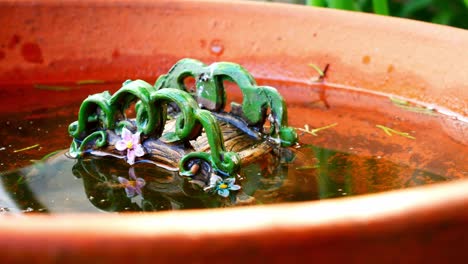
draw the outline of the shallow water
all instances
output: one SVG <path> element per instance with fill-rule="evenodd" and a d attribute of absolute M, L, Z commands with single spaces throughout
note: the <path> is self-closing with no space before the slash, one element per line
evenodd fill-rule
<path fill-rule="evenodd" d="M 433 109 L 381 95 L 323 85 L 308 86 L 299 84 L 274 84 L 283 95 L 288 103 L 289 124 L 298 129 L 300 144 L 283 152 L 281 159 L 272 154 L 242 168 L 236 183 L 242 186 L 241 195 L 226 198 L 206 194 L 178 175 L 144 163 L 136 164 L 134 171 L 136 177 L 144 179 L 146 183 L 141 194 L 129 198 L 123 185 L 119 182 L 118 177 L 129 178 L 129 168 L 125 163 L 107 158 L 86 158 L 79 161 L 67 158 L 62 152 L 51 152 L 68 148 L 71 140 L 67 133 L 68 124 L 74 121 L 80 104 L 87 94 L 110 89 L 115 92 L 119 84 L 73 87 L 69 90 L 50 89 L 37 91 L 37 87 L 17 87 L 10 101 L 27 96 L 29 105 L 40 105 L 31 112 L 26 112 L 20 101 L 18 108 L 9 107 L 0 118 L 3 128 L 0 132 L 0 192 L 0 209 L 4 212 L 48 212 L 52 213 L 81 212 L 151 211 L 199 208 L 227 207 L 237 205 L 266 204 L 295 201 L 302 201 L 341 197 L 379 192 L 468 177 L 468 169 L 466 139 L 467 123 L 440 113 Z M 228 85 L 228 96 L 231 100 L 240 101 L 240 95 L 234 87 Z M 42 100 L 28 98 L 39 92 Z M 50 104 L 43 103 L 44 98 L 50 98 Z"/>

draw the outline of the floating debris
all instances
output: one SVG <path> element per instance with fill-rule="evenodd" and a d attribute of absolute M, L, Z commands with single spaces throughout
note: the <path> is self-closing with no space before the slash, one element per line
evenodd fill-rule
<path fill-rule="evenodd" d="M 29 146 L 21 149 L 15 150 L 13 150 L 13 153 L 16 153 L 32 149 L 36 148 L 40 146 L 39 144 L 34 144 L 36 145 Z"/>
<path fill-rule="evenodd" d="M 338 125 L 338 123 L 335 123 L 322 127 L 317 128 L 310 130 L 308 124 L 304 125 L 304 128 L 295 128 L 296 130 L 310 134 L 314 136 L 318 136 L 317 134 L 319 131 L 327 129 Z"/>
<path fill-rule="evenodd" d="M 409 133 L 405 132 L 398 131 L 388 127 L 381 125 L 377 125 L 375 126 L 383 130 L 387 135 L 392 136 L 392 133 L 395 134 L 411 139 L 415 139 L 415 137 L 411 136 Z"/>
<path fill-rule="evenodd" d="M 80 80 L 76 82 L 77 85 L 81 85 L 98 84 L 103 84 L 107 82 L 103 80 L 95 80 L 91 79 L 89 80 Z"/>
<path fill-rule="evenodd" d="M 46 156 L 42 157 L 41 161 L 47 160 L 49 157 L 53 156 L 58 153 L 62 151 L 60 150 L 56 150 L 58 151 L 54 151 L 45 155 Z"/>
<path fill-rule="evenodd" d="M 17 183 L 18 184 L 23 184 L 25 182 L 26 178 L 23 174 L 22 176 L 18 178 Z"/>
<path fill-rule="evenodd" d="M 45 90 L 60 91 L 67 91 L 72 90 L 72 88 L 68 86 L 50 85 L 36 84 L 35 83 L 34 88 L 39 89 Z"/>
<path fill-rule="evenodd" d="M 323 70 L 319 67 L 316 65 L 312 63 L 310 63 L 307 65 L 311 67 L 319 74 L 318 78 L 317 76 L 312 77 L 310 80 L 313 82 L 320 82 L 324 80 L 326 74 L 329 67 L 329 64 L 327 64 Z"/>
<path fill-rule="evenodd" d="M 325 75 L 324 72 L 325 71 L 322 71 L 317 65 L 310 63 L 307 65 L 311 67 L 316 71 L 317 71 L 318 74 L 319 72 L 319 76 L 322 77 Z"/>
<path fill-rule="evenodd" d="M 34 211 L 34 209 L 30 207 L 25 208 L 27 209 L 22 210 L 22 213 L 29 213 Z"/>
<path fill-rule="evenodd" d="M 294 168 L 297 170 L 307 170 L 316 169 L 320 167 L 319 164 L 315 164 L 313 165 L 307 165 L 301 166 Z"/>
<path fill-rule="evenodd" d="M 28 160 L 32 163 L 37 164 L 45 161 L 49 158 L 53 156 L 62 151 L 63 150 L 58 150 L 47 154 L 40 159 L 41 160 L 34 159 Z"/>
<path fill-rule="evenodd" d="M 396 106 L 405 110 L 409 111 L 428 115 L 437 116 L 437 114 L 435 111 L 435 109 L 422 106 L 419 106 L 411 104 L 410 102 L 400 98 L 395 97 L 391 96 L 393 97 L 389 97 L 390 101 Z"/>

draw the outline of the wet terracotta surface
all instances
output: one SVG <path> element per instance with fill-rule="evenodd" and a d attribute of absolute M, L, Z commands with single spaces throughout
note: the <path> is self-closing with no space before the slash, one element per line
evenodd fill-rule
<path fill-rule="evenodd" d="M 393 93 L 445 106 L 466 116 L 468 97 L 463 91 L 467 89 L 468 77 L 462 69 L 468 68 L 468 56 L 464 48 L 468 35 L 464 30 L 396 19 L 382 19 L 378 16 L 301 7 L 296 5 L 272 5 L 266 8 L 261 3 L 221 3 L 214 1 L 157 1 L 153 3 L 143 0 L 133 1 L 131 5 L 125 1 L 69 1 L 67 5 L 61 5 L 58 1 L 46 0 L 32 6 L 30 1 L 7 1 L 2 4 L 0 22 L 3 26 L 0 30 L 0 51 L 6 54 L 0 62 L 0 84 L 15 82 L 51 83 L 64 81 L 89 79 L 120 80 L 123 76 L 151 81 L 164 72 L 178 59 L 188 56 L 208 62 L 220 60 L 233 61 L 242 64 L 257 77 L 306 81 L 316 73 L 308 64 L 313 63 L 321 67 L 330 64 L 328 78 L 329 82 Z M 61 27 L 50 27 L 51 24 L 68 26 L 66 31 Z M 25 45 L 29 46 L 27 53 L 23 52 Z"/>
<path fill-rule="evenodd" d="M 330 64 L 326 81 L 394 94 L 442 106 L 466 116 L 468 111 L 468 54 L 465 49 L 468 44 L 468 31 L 397 19 L 297 6 L 203 1 L 70 1 L 64 5 L 57 1 L 41 1 L 1 1 L 0 7 L 0 96 L 10 98 L 0 106 L 1 112 L 28 108 L 32 110 L 47 106 L 52 99 L 56 104 L 68 105 L 80 94 L 88 94 L 84 87 L 41 102 L 27 97 L 28 89 L 10 89 L 10 84 L 63 84 L 86 80 L 120 82 L 127 78 L 140 78 L 152 82 L 180 58 L 191 57 L 208 62 L 221 60 L 238 62 L 259 78 L 304 83 L 317 74 L 308 64 L 313 63 L 321 67 Z M 105 261 L 110 262 L 139 261 L 206 262 L 211 261 L 238 262 L 242 261 L 281 262 L 298 260 L 332 262 L 448 262 L 468 257 L 466 249 L 468 235 L 468 181 L 457 181 L 450 183 L 349 199 L 236 209 L 122 216 L 75 215 L 71 216 L 2 217 L 0 222 L 2 258 L 6 263 L 19 262 L 32 259 L 43 262 L 62 262 Z M 456 127 L 449 129 L 455 134 L 460 134 Z"/>
<path fill-rule="evenodd" d="M 203 263 L 221 259 L 226 263 L 251 262 L 279 262 L 316 261 L 336 263 L 348 262 L 357 263 L 393 263 L 397 262 L 448 263 L 466 257 L 467 230 L 468 212 L 460 209 L 466 207 L 466 199 L 459 199 L 466 193 L 467 181 L 454 184 L 446 184 L 435 187 L 426 187 L 372 196 L 372 198 L 353 198 L 340 201 L 329 200 L 318 203 L 301 203 L 204 212 L 188 211 L 155 215 L 109 216 L 101 217 L 94 215 L 14 218 L 1 220 L 2 236 L 0 246 L 5 250 L 1 256 L 6 262 L 28 260 L 59 263 L 64 262 L 80 263 L 87 261 L 108 263 L 129 261 L 176 262 L 186 261 Z M 205 224 L 209 218 L 210 224 Z"/>

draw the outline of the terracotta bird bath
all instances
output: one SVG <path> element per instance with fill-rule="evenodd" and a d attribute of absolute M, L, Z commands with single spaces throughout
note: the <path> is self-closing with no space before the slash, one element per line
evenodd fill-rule
<path fill-rule="evenodd" d="M 311 78 L 318 73 L 307 65 L 311 63 L 327 69 L 323 76 L 328 84 L 338 87 L 351 87 L 377 94 L 390 94 L 435 107 L 439 113 L 450 115 L 455 121 L 443 127 L 453 141 L 468 145 L 467 119 L 468 113 L 468 31 L 401 19 L 293 5 L 219 1 L 115 1 L 93 0 L 55 1 L 2 0 L 0 4 L 0 112 L 5 116 L 20 112 L 35 112 L 53 105 L 62 107 L 82 101 L 89 94 L 100 91 L 90 85 L 75 89 L 59 84 L 91 82 L 121 83 L 127 79 L 142 79 L 152 83 L 180 59 L 190 57 L 204 62 L 231 61 L 242 65 L 261 83 L 317 88 Z M 338 199 L 219 209 L 177 211 L 136 214 L 0 214 L 0 232 L 1 262 L 74 263 L 92 262 L 105 263 L 130 261 L 143 262 L 291 262 L 306 261 L 334 263 L 351 262 L 450 262 L 468 257 L 468 180 L 460 179 L 448 182 Z M 306 102 L 311 93 L 306 90 L 302 94 L 283 88 L 279 90 L 288 104 Z M 460 159 L 468 163 L 467 150 L 459 152 Z"/>

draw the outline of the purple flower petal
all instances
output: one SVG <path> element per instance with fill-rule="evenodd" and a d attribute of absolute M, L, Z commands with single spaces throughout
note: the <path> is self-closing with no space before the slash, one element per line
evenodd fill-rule
<path fill-rule="evenodd" d="M 136 184 L 135 184 L 137 188 L 141 188 L 145 186 L 146 184 L 145 180 L 141 178 L 137 178 L 136 180 Z"/>
<path fill-rule="evenodd" d="M 125 186 L 126 186 L 130 183 L 129 182 L 126 178 L 122 177 L 118 177 L 118 179 L 119 183 L 120 183 Z"/>
<path fill-rule="evenodd" d="M 129 172 L 128 172 L 131 179 L 135 180 L 137 179 L 135 174 L 134 167 L 130 167 Z"/>
<path fill-rule="evenodd" d="M 135 189 L 135 193 L 139 195 L 142 195 L 142 191 L 141 188 L 136 187 Z"/>
<path fill-rule="evenodd" d="M 127 152 L 127 162 L 131 165 L 133 165 L 135 160 L 135 154 L 134 150 L 130 149 L 128 149 Z"/>
<path fill-rule="evenodd" d="M 132 135 L 132 141 L 133 145 L 138 145 L 140 142 L 140 132 L 138 132 Z"/>
<path fill-rule="evenodd" d="M 122 151 L 127 149 L 127 145 L 125 141 L 124 140 L 120 140 L 116 142 L 115 146 L 117 150 Z"/>
<path fill-rule="evenodd" d="M 138 145 L 134 145 L 134 150 L 135 156 L 140 157 L 144 156 L 145 154 L 143 147 L 142 148 L 141 144 L 136 144 Z"/>
<path fill-rule="evenodd" d="M 130 131 L 126 128 L 124 127 L 122 130 L 122 139 L 127 142 L 130 141 L 131 143 L 132 139 L 132 135 L 131 131 Z"/>
<path fill-rule="evenodd" d="M 129 186 L 126 187 L 125 190 L 127 197 L 131 197 L 135 196 L 136 187 L 135 189 L 134 187 L 129 185 Z"/>

